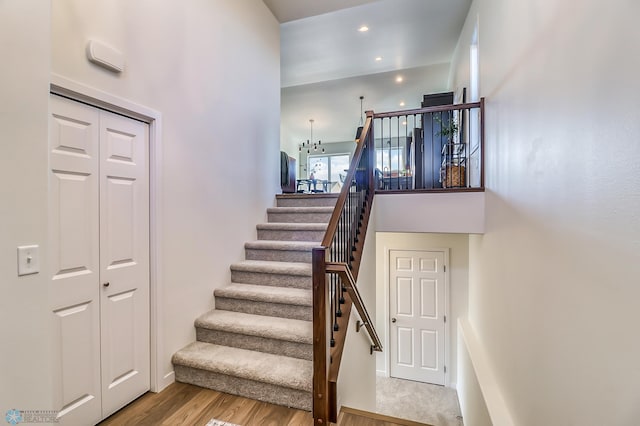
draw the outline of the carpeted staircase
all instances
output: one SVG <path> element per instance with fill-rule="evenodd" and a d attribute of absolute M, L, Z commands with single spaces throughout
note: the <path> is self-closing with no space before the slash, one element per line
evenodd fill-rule
<path fill-rule="evenodd" d="M 311 411 L 312 399 L 312 326 L 311 249 L 318 246 L 323 237 L 338 194 L 294 194 L 277 196 L 277 207 L 267 209 L 268 223 L 257 225 L 258 241 L 245 243 L 246 260 L 231 266 L 231 285 L 214 291 L 216 309 L 201 315 L 195 322 L 197 341 L 178 351 L 173 357 L 176 380 L 220 391 L 272 403 Z"/>

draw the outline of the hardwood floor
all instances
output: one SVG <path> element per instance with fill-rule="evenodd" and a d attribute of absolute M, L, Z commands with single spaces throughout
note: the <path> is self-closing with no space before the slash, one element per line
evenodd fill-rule
<path fill-rule="evenodd" d="M 204 426 L 213 418 L 244 426 L 313 426 L 314 422 L 309 412 L 279 406 L 176 382 L 159 393 L 147 393 L 100 423 L 101 426 Z M 338 420 L 339 426 L 415 426 L 421 424 L 381 416 L 367 417 L 365 413 L 345 408 L 341 413 Z"/>

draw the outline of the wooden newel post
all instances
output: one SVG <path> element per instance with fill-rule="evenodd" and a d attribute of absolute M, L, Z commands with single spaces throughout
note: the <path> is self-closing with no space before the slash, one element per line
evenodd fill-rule
<path fill-rule="evenodd" d="M 328 325 L 328 298 L 326 280 L 326 257 L 327 251 L 326 247 L 313 248 L 312 256 L 313 329 L 313 406 L 312 411 L 315 424 L 329 424 L 328 378 L 329 364 L 330 360 L 327 329 Z"/>

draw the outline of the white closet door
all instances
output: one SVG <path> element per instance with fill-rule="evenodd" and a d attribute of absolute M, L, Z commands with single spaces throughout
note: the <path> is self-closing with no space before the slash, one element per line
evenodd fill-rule
<path fill-rule="evenodd" d="M 51 96 L 49 124 L 50 246 L 50 263 L 51 279 L 49 292 L 52 305 L 51 325 L 52 329 L 54 377 L 54 401 L 56 409 L 60 411 L 60 425 L 94 424 L 101 419 L 100 336 L 99 250 L 99 200 L 98 196 L 99 180 L 99 154 L 98 150 L 99 128 L 99 111 L 57 96 Z"/>
<path fill-rule="evenodd" d="M 147 391 L 150 383 L 149 300 L 149 226 L 148 126 L 140 122 L 52 95 L 50 122 L 50 234 L 52 322 L 55 373 L 54 380 L 55 409 L 60 410 L 60 425 L 95 424 Z"/>
<path fill-rule="evenodd" d="M 100 260 L 102 385 L 103 417 L 108 416 L 148 390 L 150 381 L 149 306 L 149 217 L 148 129 L 146 124 L 111 113 L 100 112 Z"/>

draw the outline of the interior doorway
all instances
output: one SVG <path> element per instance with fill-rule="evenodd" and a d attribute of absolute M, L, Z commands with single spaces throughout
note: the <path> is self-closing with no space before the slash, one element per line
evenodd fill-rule
<path fill-rule="evenodd" d="M 446 297 L 447 283 L 444 251 L 390 250 L 389 255 L 389 308 L 390 322 L 389 327 L 390 377 L 399 378 L 441 385 L 445 385 Z"/>

